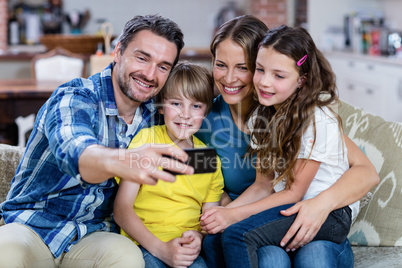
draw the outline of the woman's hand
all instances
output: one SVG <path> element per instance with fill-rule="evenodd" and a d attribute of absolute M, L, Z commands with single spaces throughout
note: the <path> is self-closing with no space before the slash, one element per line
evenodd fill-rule
<path fill-rule="evenodd" d="M 298 214 L 295 220 L 283 238 L 281 242 L 282 247 L 286 245 L 290 240 L 294 236 L 295 236 L 286 248 L 286 251 L 298 249 L 300 247 L 312 241 L 331 211 L 331 207 L 327 203 L 323 202 L 316 198 L 308 199 L 297 203 L 293 206 L 281 212 L 282 215 L 286 216 L 290 216 L 298 212 Z"/>

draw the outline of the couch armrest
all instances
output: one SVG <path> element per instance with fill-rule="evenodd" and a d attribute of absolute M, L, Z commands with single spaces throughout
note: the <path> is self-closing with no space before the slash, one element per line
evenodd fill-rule
<path fill-rule="evenodd" d="M 3 144 L 0 144 L 0 203 L 4 201 L 9 190 L 11 181 L 15 173 L 17 167 L 19 163 L 24 152 L 25 148 Z"/>

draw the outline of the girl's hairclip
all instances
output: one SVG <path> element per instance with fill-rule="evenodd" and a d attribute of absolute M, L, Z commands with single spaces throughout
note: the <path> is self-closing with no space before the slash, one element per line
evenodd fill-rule
<path fill-rule="evenodd" d="M 307 58 L 307 54 L 305 55 L 298 61 L 297 62 L 297 66 L 301 66 L 306 60 Z"/>

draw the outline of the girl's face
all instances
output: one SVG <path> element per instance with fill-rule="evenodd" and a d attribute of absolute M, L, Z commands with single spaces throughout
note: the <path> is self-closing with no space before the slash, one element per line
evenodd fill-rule
<path fill-rule="evenodd" d="M 260 104 L 267 106 L 274 106 L 276 111 L 284 101 L 295 92 L 298 87 L 300 87 L 302 80 L 300 77 L 296 68 L 296 62 L 288 56 L 279 53 L 270 47 L 268 48 L 263 47 L 258 51 L 256 63 L 256 69 L 253 80 Z"/>
<path fill-rule="evenodd" d="M 245 54 L 243 48 L 235 43 L 231 39 L 227 39 L 218 44 L 215 53 L 215 60 L 213 68 L 213 75 L 215 83 L 219 91 L 227 104 L 237 104 L 248 98 L 252 98 L 253 84 L 252 85 L 253 72 L 247 68 Z"/>
<path fill-rule="evenodd" d="M 179 95 L 174 97 L 163 100 L 162 107 L 159 109 L 160 113 L 164 115 L 164 119 L 167 131 L 167 133 L 173 142 L 181 148 L 190 148 L 188 146 L 193 144 L 192 139 L 192 135 L 198 131 L 201 126 L 202 122 L 205 117 L 207 106 L 206 104 L 195 100 L 186 98 Z"/>

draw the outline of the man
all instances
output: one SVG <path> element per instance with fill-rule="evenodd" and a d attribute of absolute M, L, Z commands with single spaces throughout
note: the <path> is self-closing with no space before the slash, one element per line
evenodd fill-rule
<path fill-rule="evenodd" d="M 192 168 L 163 156 L 170 155 L 186 161 L 187 155 L 176 147 L 144 146 L 134 150 L 125 149 L 135 134 L 143 127 L 153 123 L 155 111 L 151 98 L 159 92 L 165 83 L 171 70 L 177 62 L 181 50 L 184 45 L 182 32 L 174 22 L 159 16 L 138 16 L 127 22 L 115 50 L 114 62 L 103 71 L 87 79 L 78 78 L 62 85 L 57 89 L 38 113 L 34 129 L 28 142 L 26 150 L 15 175 L 6 201 L 0 205 L 3 226 L 0 227 L 0 267 L 140 267 L 144 265 L 141 251 L 128 239 L 117 234 L 118 228 L 111 217 L 116 190 L 115 176 L 138 183 L 155 184 L 157 180 L 174 181 L 174 176 L 156 167 L 161 166 L 176 172 L 193 173 Z"/>

